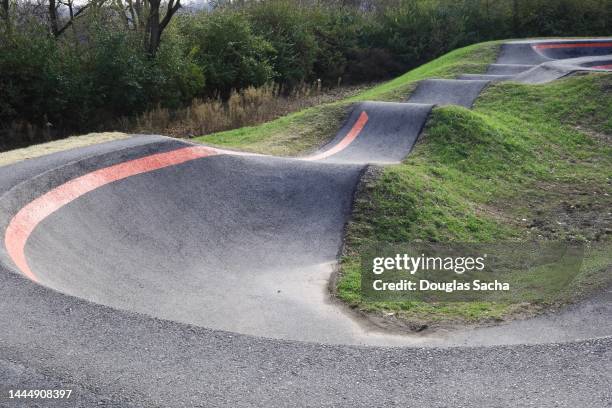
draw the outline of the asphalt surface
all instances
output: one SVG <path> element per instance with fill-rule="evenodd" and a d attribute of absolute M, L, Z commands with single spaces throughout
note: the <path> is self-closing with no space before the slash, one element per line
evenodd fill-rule
<path fill-rule="evenodd" d="M 609 292 L 558 313 L 496 327 L 409 336 L 377 331 L 328 298 L 327 284 L 337 257 L 357 182 L 366 164 L 398 162 L 409 153 L 434 105 L 455 104 L 470 107 L 491 78 L 470 76 L 468 80 L 430 80 L 421 82 L 407 103 L 367 102 L 356 106 L 338 136 L 314 155 L 297 160 L 219 152 L 164 166 L 118 178 L 116 173 L 146 160 L 192 149 L 189 144 L 164 137 L 146 136 L 55 154 L 0 169 L 0 226 L 4 231 L 24 207 L 45 213 L 45 205 L 62 204 L 39 220 L 24 242 L 24 256 L 40 285 L 25 278 L 14 252 L 0 250 L 0 406 L 115 406 L 119 407 L 242 406 L 507 406 L 612 407 L 612 341 L 609 323 L 612 311 Z M 579 40 L 576 49 L 554 41 L 538 42 L 550 47 L 533 48 L 533 42 L 506 43 L 486 75 L 504 75 L 513 80 L 543 82 L 606 63 L 604 40 Z M 12 401 L 6 398 L 9 389 L 62 387 L 75 390 L 71 401 Z M 78 190 L 67 188 L 72 180 L 83 180 L 114 167 L 113 178 L 69 201 L 63 195 Z M 50 194 L 52 198 L 41 205 L 36 199 Z M 363 347 L 411 345 L 423 347 Z M 29 213 L 23 219 L 38 219 Z"/>
<path fill-rule="evenodd" d="M 527 65 L 533 65 L 532 69 L 527 69 L 508 79 L 518 82 L 527 83 L 545 83 L 561 78 L 579 71 L 586 72 L 609 71 L 609 68 L 595 68 L 600 65 L 608 65 L 612 63 L 612 38 L 600 39 L 565 40 L 557 39 L 532 41 L 526 40 L 503 44 L 497 62 L 499 64 L 521 64 L 523 69 Z"/>
<path fill-rule="evenodd" d="M 11 305 L 0 316 L 0 323 L 4 329 L 0 350 L 0 372 L 9 375 L 6 386 L 16 388 L 46 388 L 60 385 L 74 389 L 75 398 L 64 406 L 92 407 L 95 400 L 107 406 L 173 407 L 318 406 L 521 407 L 606 407 L 611 403 L 610 376 L 612 369 L 612 338 L 560 344 L 523 345 L 468 348 L 373 348 L 321 345 L 244 336 L 150 318 L 101 306 L 49 291 L 41 286 L 33 285 L 14 274 L 1 274 L 0 290 L 2 299 L 12 298 Z M 20 406 L 0 399 L 2 406 Z M 55 406 L 45 403 L 39 406 Z"/>
<path fill-rule="evenodd" d="M 515 75 L 523 72 L 533 68 L 533 65 L 523 64 L 490 64 L 487 69 L 486 74 L 495 75 Z"/>
<path fill-rule="evenodd" d="M 421 103 L 432 104 L 440 106 L 451 105 L 458 105 L 470 108 L 482 90 L 488 83 L 488 81 L 447 79 L 427 79 L 419 82 L 415 90 L 411 95 L 407 102 L 414 103 Z"/>
<path fill-rule="evenodd" d="M 343 140 L 363 112 L 367 112 L 368 120 L 356 139 L 344 149 L 331 156 L 320 159 L 328 163 L 347 163 L 356 165 L 395 163 L 400 162 L 411 150 L 426 122 L 428 116 L 433 106 L 433 102 L 423 103 L 365 102 L 364 102 L 356 105 L 342 129 L 338 132 L 337 136 L 320 150 L 324 152 L 332 148 Z"/>
<path fill-rule="evenodd" d="M 458 80 L 481 81 L 494 82 L 510 80 L 515 77 L 512 75 L 507 75 L 485 74 L 463 74 L 458 76 Z"/>

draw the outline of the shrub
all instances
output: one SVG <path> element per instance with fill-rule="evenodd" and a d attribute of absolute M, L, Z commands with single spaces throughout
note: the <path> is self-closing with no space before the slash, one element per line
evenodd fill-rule
<path fill-rule="evenodd" d="M 275 0 L 268 2 L 256 3 L 248 9 L 249 18 L 252 23 L 255 32 L 269 41 L 275 51 L 273 62 L 273 67 L 275 74 L 275 79 L 282 84 L 290 88 L 305 80 L 312 79 L 314 65 L 318 51 L 317 43 L 310 20 L 305 16 L 309 15 L 300 7 L 296 7 L 295 3 L 285 0 Z"/>
<path fill-rule="evenodd" d="M 91 97 L 96 108 L 104 108 L 114 115 L 140 111 L 149 105 L 147 87 L 152 83 L 152 61 L 150 61 L 140 45 L 140 39 L 131 33 L 124 31 L 111 31 L 101 28 L 97 28 L 91 37 L 84 68 L 85 74 L 91 78 L 93 83 Z"/>
<path fill-rule="evenodd" d="M 184 37 L 176 30 L 169 30 L 164 33 L 164 39 L 156 56 L 156 65 L 157 71 L 153 78 L 154 89 L 152 91 L 154 104 L 160 104 L 172 108 L 176 108 L 189 103 L 196 97 L 204 93 L 205 87 L 205 80 L 204 69 L 196 63 L 195 54 Z"/>
<path fill-rule="evenodd" d="M 312 10 L 309 17 L 313 22 L 313 31 L 317 45 L 317 53 L 313 67 L 314 75 L 322 80 L 327 85 L 333 85 L 341 81 L 350 82 L 354 78 L 346 78 L 347 69 L 356 61 L 352 58 L 358 47 L 358 36 L 365 19 L 363 14 L 354 9 L 348 8 L 338 8 L 330 9 L 318 7 Z M 363 76 L 363 80 L 370 79 Z"/>
<path fill-rule="evenodd" d="M 260 86 L 271 80 L 273 76 L 273 69 L 270 61 L 274 53 L 273 47 L 262 37 L 253 33 L 248 20 L 241 11 L 224 10 L 210 14 L 202 13 L 195 16 L 185 16 L 179 20 L 181 34 L 185 36 L 193 56 L 199 65 L 204 71 L 210 90 L 219 92 L 227 97 L 232 89 L 239 89 L 249 86 Z"/>
<path fill-rule="evenodd" d="M 58 44 L 47 35 L 45 27 L 32 23 L 27 30 L 14 32 L 5 34 L 0 43 L 0 122 L 6 123 L 19 119 L 44 126 L 44 118 L 53 115 L 58 108 L 55 101 L 59 93 L 58 74 L 53 63 L 58 57 Z"/>

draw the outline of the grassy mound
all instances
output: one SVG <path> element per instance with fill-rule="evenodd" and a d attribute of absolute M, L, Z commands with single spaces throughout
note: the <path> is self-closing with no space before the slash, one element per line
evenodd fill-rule
<path fill-rule="evenodd" d="M 602 102 L 611 100 L 612 74 L 575 76 L 546 85 L 535 86 L 507 83 L 492 85 L 482 94 L 473 111 L 454 106 L 435 109 L 423 135 L 411 155 L 400 165 L 385 168 L 379 176 L 365 182 L 356 204 L 353 218 L 348 228 L 346 251 L 337 290 L 339 297 L 354 306 L 367 311 L 384 311 L 409 320 L 426 321 L 499 319 L 513 312 L 537 310 L 544 306 L 566 302 L 592 289 L 612 283 L 608 267 L 612 262 L 610 239 L 612 192 L 610 187 L 612 172 L 612 104 Z M 393 302 L 368 303 L 361 300 L 359 255 L 364 247 L 373 242 L 409 242 L 420 241 L 490 242 L 497 240 L 569 240 L 586 242 L 588 250 L 587 260 L 571 291 L 556 294 L 536 305 L 521 302 L 501 304 L 480 302 L 435 304 L 412 302 Z"/>

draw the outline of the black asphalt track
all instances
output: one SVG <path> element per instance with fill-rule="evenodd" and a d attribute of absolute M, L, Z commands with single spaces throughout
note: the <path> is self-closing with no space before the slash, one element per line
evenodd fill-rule
<path fill-rule="evenodd" d="M 421 83 L 407 103 L 368 102 L 356 105 L 342 130 L 330 143 L 311 156 L 299 160 L 235 154 L 211 155 L 113 181 L 77 197 L 42 219 L 26 240 L 25 256 L 40 285 L 23 278 L 8 252 L 0 251 L 0 406 L 29 406 L 6 399 L 6 389 L 73 387 L 76 396 L 62 406 L 138 406 L 142 407 L 195 406 L 532 406 L 603 407 L 611 405 L 612 342 L 609 323 L 612 312 L 610 292 L 559 313 L 498 327 L 408 336 L 380 331 L 359 320 L 329 298 L 327 287 L 337 257 L 357 182 L 367 163 L 395 163 L 406 156 L 415 142 L 433 105 L 455 104 L 470 107 L 487 80 L 432 80 Z M 145 136 L 51 155 L 0 169 L 0 226 L 4 231 L 19 210 L 41 196 L 77 178 L 160 153 L 177 152 L 192 146 L 169 138 Z M 525 66 L 552 62 L 553 48 L 535 49 L 532 42 L 506 43 L 489 75 L 509 75 L 525 82 L 542 71 Z M 581 45 L 574 55 L 569 46 L 553 53 L 569 60 L 558 69 L 566 74 L 601 63 L 600 49 L 581 60 L 588 47 Z M 423 346 L 387 348 L 354 345 Z M 43 402 L 37 406 L 61 406 L 61 402 Z"/>
<path fill-rule="evenodd" d="M 515 78 L 513 75 L 507 75 L 485 74 L 463 74 L 458 76 L 458 80 L 484 81 L 490 81 L 494 82 L 508 80 Z"/>
<path fill-rule="evenodd" d="M 609 68 L 598 68 L 602 66 L 607 67 L 612 67 L 612 55 L 606 56 L 571 58 L 546 62 L 533 67 L 529 70 L 516 75 L 513 79 L 518 82 L 536 84 L 549 82 L 566 76 L 578 71 L 585 72 L 609 71 Z"/>
<path fill-rule="evenodd" d="M 410 151 L 422 129 L 433 106 L 433 102 L 419 103 L 367 102 L 363 102 L 355 106 L 347 122 L 332 141 L 321 149 L 324 152 L 341 142 L 357 121 L 362 112 L 366 112 L 368 119 L 358 137 L 343 150 L 331 156 L 321 159 L 329 163 L 353 163 L 362 165 L 368 163 L 396 163 L 402 160 Z"/>
<path fill-rule="evenodd" d="M 515 41 L 503 44 L 500 46 L 500 50 L 497 59 L 496 64 L 511 64 L 532 65 L 536 65 L 545 62 L 550 61 L 550 59 L 533 50 L 533 46 L 535 43 L 546 42 L 546 40 L 532 41 L 527 40 L 525 41 Z"/>
<path fill-rule="evenodd" d="M 609 39 L 598 39 L 588 40 L 578 40 L 570 41 L 558 40 L 538 41 L 533 49 L 539 54 L 550 60 L 561 60 L 570 58 L 603 56 L 612 54 L 612 41 Z"/>
<path fill-rule="evenodd" d="M 513 41 L 502 45 L 496 64 L 492 64 L 487 72 L 492 73 L 497 69 L 492 67 L 497 64 L 520 66 L 522 71 L 508 74 L 517 74 L 504 79 L 527 83 L 543 83 L 558 79 L 579 71 L 606 71 L 610 68 L 601 69 L 596 66 L 609 65 L 612 58 L 612 38 L 600 38 L 598 39 L 588 39 L 572 40 L 562 39 L 540 40 L 529 40 Z M 531 69 L 524 69 L 528 65 L 532 65 Z"/>
<path fill-rule="evenodd" d="M 0 324 L 4 331 L 0 337 L 0 372 L 4 388 L 71 388 L 76 398 L 64 404 L 45 402 L 37 406 L 97 407 L 286 407 L 299 406 L 322 407 L 383 407 L 390 406 L 413 407 L 608 407 L 611 401 L 609 387 L 612 368 L 612 337 L 570 343 L 466 348 L 395 348 L 335 346 L 267 339 L 218 331 L 161 320 L 102 306 L 60 294 L 30 283 L 13 273 L 1 273 L 0 278 L 0 299 L 12 301 L 2 305 Z M 2 399 L 0 407 L 34 407 Z"/>
<path fill-rule="evenodd" d="M 532 68 L 534 65 L 518 64 L 490 64 L 485 74 L 496 75 L 515 75 L 528 70 Z"/>
<path fill-rule="evenodd" d="M 62 166 L 68 163 L 79 161 L 91 156 L 97 156 L 106 153 L 120 151 L 126 151 L 130 148 L 135 147 L 143 147 L 144 156 L 158 150 L 163 152 L 162 143 L 169 148 L 175 148 L 179 146 L 178 141 L 174 141 L 174 145 L 168 144 L 172 139 L 162 136 L 147 136 L 141 135 L 113 142 L 85 147 L 39 157 L 35 159 L 30 159 L 2 168 L 2 177 L 0 177 L 0 192 L 5 192 L 20 183 L 28 180 L 50 169 Z"/>
<path fill-rule="evenodd" d="M 482 90 L 488 83 L 487 81 L 442 79 L 427 79 L 419 82 L 418 86 L 407 101 L 411 103 L 422 103 L 433 104 L 441 106 L 446 105 L 458 105 L 470 108 Z"/>
<path fill-rule="evenodd" d="M 303 331 L 324 335 L 330 343 L 340 328 L 350 333 L 350 328 L 334 324 L 338 320 L 354 324 L 336 310 L 325 313 L 321 283 L 327 280 L 341 242 L 344 221 L 349 215 L 353 191 L 362 169 L 357 166 L 342 166 L 284 159 L 219 155 L 127 178 L 94 190 L 46 218 L 29 238 L 26 253 L 30 265 L 42 284 L 66 293 L 111 306 L 193 324 L 268 336 L 294 338 Z M 11 190 L 2 202 L 21 203 L 29 200 L 31 192 L 48 190 L 49 179 L 55 184 L 116 161 L 112 153 L 53 171 Z M 309 286 L 322 297 L 310 302 Z M 316 318 L 320 314 L 329 314 L 329 320 Z"/>

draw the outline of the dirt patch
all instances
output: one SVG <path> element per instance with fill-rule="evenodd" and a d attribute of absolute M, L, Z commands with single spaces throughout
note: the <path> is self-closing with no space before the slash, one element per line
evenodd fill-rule
<path fill-rule="evenodd" d="M 574 128 L 580 132 L 587 134 L 589 136 L 599 142 L 602 142 L 608 144 L 612 143 L 612 134 L 607 134 L 599 132 L 594 131 L 590 129 L 586 128 L 582 126 L 575 126 Z"/>
<path fill-rule="evenodd" d="M 511 305 L 508 306 L 506 312 L 503 316 L 497 317 L 480 318 L 476 320 L 470 320 L 457 317 L 449 316 L 439 320 L 432 320 L 430 315 L 407 314 L 400 311 L 384 311 L 378 310 L 374 311 L 364 310 L 357 308 L 353 309 L 356 314 L 370 324 L 380 329 L 396 333 L 434 333 L 441 330 L 445 330 L 450 331 L 469 328 L 471 329 L 496 326 L 503 322 L 507 323 L 516 320 L 522 320 L 535 317 L 545 312 L 553 312 L 561 310 L 566 304 L 540 305 L 525 302 Z"/>
<path fill-rule="evenodd" d="M 607 192 L 608 186 L 590 185 L 586 183 L 579 185 L 571 185 L 548 183 L 537 183 L 536 189 L 522 197 L 530 215 L 525 218 L 523 223 L 531 235 L 551 239 L 563 238 L 572 240 L 601 241 L 606 241 L 612 233 L 612 196 Z"/>

